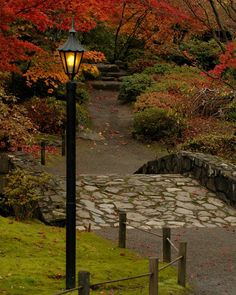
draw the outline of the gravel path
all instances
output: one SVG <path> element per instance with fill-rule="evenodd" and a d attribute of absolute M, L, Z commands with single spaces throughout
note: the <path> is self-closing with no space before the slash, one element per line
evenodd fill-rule
<path fill-rule="evenodd" d="M 89 112 L 90 112 L 93 124 L 93 132 L 84 132 L 77 137 L 77 154 L 76 165 L 78 174 L 102 175 L 107 174 L 117 174 L 121 175 L 128 174 L 132 174 L 146 162 L 166 154 L 166 150 L 161 150 L 161 148 L 154 149 L 155 144 L 151 146 L 142 144 L 133 139 L 131 135 L 131 130 L 132 112 L 129 106 L 120 104 L 117 99 L 117 92 L 98 90 L 93 90 L 91 93 L 91 100 L 89 106 Z M 65 175 L 65 158 L 59 162 L 54 161 L 51 166 L 46 169 L 50 172 L 61 175 Z"/>
<path fill-rule="evenodd" d="M 193 288 L 191 295 L 236 295 L 236 229 L 231 227 L 221 228 L 196 228 L 186 228 L 172 229 L 173 241 L 176 246 L 178 246 L 179 241 L 187 241 L 187 280 Z M 127 248 L 134 249 L 142 255 L 149 257 L 156 256 L 162 259 L 162 243 L 161 239 L 155 237 L 145 233 L 135 230 L 127 230 Z M 106 238 L 117 242 L 118 230 L 116 229 L 105 229 L 95 231 L 96 233 Z M 154 230 L 155 233 L 161 234 L 161 230 Z M 172 250 L 173 258 L 175 258 L 176 254 L 174 250 Z"/>

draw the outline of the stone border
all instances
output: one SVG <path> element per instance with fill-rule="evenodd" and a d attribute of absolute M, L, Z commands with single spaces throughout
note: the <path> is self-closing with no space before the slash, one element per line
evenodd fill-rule
<path fill-rule="evenodd" d="M 236 203 L 236 166 L 232 164 L 228 164 L 224 162 L 220 158 L 208 154 L 196 153 L 182 151 L 176 154 L 171 154 L 158 159 L 153 161 L 148 162 L 138 169 L 134 174 L 159 174 L 166 173 L 170 174 L 175 173 L 186 174 L 191 176 L 195 178 L 204 186 L 210 190 L 216 193 L 218 197 L 235 205 Z"/>

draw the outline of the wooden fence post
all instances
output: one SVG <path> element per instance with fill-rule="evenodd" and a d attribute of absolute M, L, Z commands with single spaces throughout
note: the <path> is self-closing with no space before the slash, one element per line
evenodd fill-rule
<path fill-rule="evenodd" d="M 149 272 L 152 274 L 149 277 L 149 295 L 158 295 L 158 258 L 150 258 L 149 261 Z"/>
<path fill-rule="evenodd" d="M 165 226 L 162 230 L 163 234 L 163 262 L 167 262 L 167 263 L 171 262 L 171 246 L 168 240 L 166 240 L 168 239 L 166 238 L 171 239 L 171 229 L 166 227 Z"/>
<path fill-rule="evenodd" d="M 186 259 L 187 247 L 187 243 L 185 242 L 181 242 L 179 246 L 179 253 L 178 255 L 183 257 L 179 260 L 178 265 L 178 284 L 184 287 L 186 286 Z"/>
<path fill-rule="evenodd" d="M 126 212 L 122 211 L 119 211 L 119 247 L 121 248 L 125 248 L 126 246 Z"/>
<path fill-rule="evenodd" d="M 45 154 L 46 148 L 46 142 L 45 141 L 41 141 L 41 165 L 45 165 L 45 160 L 46 152 Z"/>
<path fill-rule="evenodd" d="M 90 293 L 90 273 L 86 271 L 80 271 L 78 274 L 78 286 L 82 288 L 79 288 L 78 290 L 78 295 L 89 295 Z"/>
<path fill-rule="evenodd" d="M 61 135 L 61 146 L 62 144 L 61 151 L 61 155 L 64 156 L 65 156 L 65 147 L 66 143 L 64 142 L 66 142 L 65 129 L 63 129 Z"/>

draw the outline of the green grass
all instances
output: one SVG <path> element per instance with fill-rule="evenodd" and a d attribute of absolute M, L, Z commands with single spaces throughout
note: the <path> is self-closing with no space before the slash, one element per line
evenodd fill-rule
<path fill-rule="evenodd" d="M 63 289 L 65 285 L 65 229 L 46 226 L 38 222 L 18 222 L 12 219 L 0 217 L 0 294 L 9 295 L 50 295 L 55 294 Z M 99 237 L 92 233 L 77 233 L 77 272 L 80 270 L 88 270 L 91 274 L 91 282 L 94 283 L 148 272 L 148 261 L 135 253 L 128 250 L 119 249 L 116 245 Z M 91 294 L 116 294 L 129 295 L 148 294 L 148 278 L 143 278 L 123 283 L 118 283 L 111 285 L 106 285 L 105 289 L 100 289 L 96 291 L 91 291 Z M 185 294 L 186 290 L 176 284 L 176 272 L 174 268 L 169 268 L 160 273 L 160 295 L 169 295 L 173 294 L 178 295 Z M 75 292 L 69 294 L 78 294 Z"/>

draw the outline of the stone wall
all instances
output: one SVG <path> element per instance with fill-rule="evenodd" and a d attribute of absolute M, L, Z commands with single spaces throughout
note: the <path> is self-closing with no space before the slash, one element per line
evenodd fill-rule
<path fill-rule="evenodd" d="M 182 151 L 177 154 L 172 154 L 153 161 L 151 161 L 145 164 L 134 173 L 139 174 L 160 174 L 179 173 L 189 175 L 197 179 L 201 184 L 217 194 L 221 198 L 232 203 L 232 204 L 236 204 L 236 165 L 226 163 L 217 157 L 211 155 L 199 153 L 194 153 Z"/>
<path fill-rule="evenodd" d="M 65 226 L 65 179 L 58 177 L 52 175 L 50 181 L 49 185 L 49 189 L 41 197 L 39 204 L 39 208 L 38 217 L 44 222 L 48 224 L 54 225 Z M 44 168 L 36 161 L 32 155 L 22 152 L 16 152 L 9 154 L 0 154 L 0 194 L 3 193 L 3 189 L 5 185 L 5 177 L 8 172 L 12 169 L 20 168 L 21 169 L 26 169 L 34 175 L 39 175 L 44 172 Z"/>

